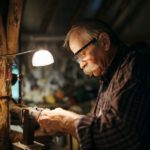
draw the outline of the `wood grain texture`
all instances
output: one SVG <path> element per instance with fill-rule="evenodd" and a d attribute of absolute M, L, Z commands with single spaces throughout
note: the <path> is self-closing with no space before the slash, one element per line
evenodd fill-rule
<path fill-rule="evenodd" d="M 18 50 L 18 45 L 19 33 L 21 20 L 22 12 L 23 4 L 23 0 L 9 0 L 9 9 L 8 13 L 7 26 L 7 38 L 8 52 L 9 54 L 14 53 L 16 53 Z"/>
<path fill-rule="evenodd" d="M 0 54 L 5 55 L 3 54 L 7 54 L 6 41 L 6 34 L 5 33 L 3 24 L 1 14 L 0 16 Z"/>
<path fill-rule="evenodd" d="M 9 150 L 10 148 L 9 131 L 9 113 L 8 100 L 6 99 L 2 99 L 1 97 L 0 102 L 0 149 L 5 150 Z M 6 80 L 6 58 L 1 58 L 3 59 L 0 59 L 0 86 L 1 84 L 0 89 L 0 96 L 5 96 L 7 95 Z"/>
<path fill-rule="evenodd" d="M 3 98 L 3 96 L 11 96 L 11 68 L 14 57 L 0 57 L 0 97 L 1 95 L 0 102 L 0 150 L 11 150 L 11 144 L 9 132 L 10 132 L 9 120 L 9 105 L 8 103 L 9 99 L 7 98 Z M 9 8 L 7 22 L 7 27 L 4 27 L 1 15 L 0 18 L 0 55 L 10 54 L 12 53 L 16 53 L 18 48 L 18 43 L 19 33 L 21 18 L 23 4 L 23 0 L 9 0 Z M 5 33 L 6 30 L 7 33 Z"/>

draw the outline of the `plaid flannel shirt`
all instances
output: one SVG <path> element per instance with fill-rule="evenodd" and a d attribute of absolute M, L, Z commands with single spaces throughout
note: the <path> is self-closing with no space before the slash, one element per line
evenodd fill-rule
<path fill-rule="evenodd" d="M 101 78 L 100 87 L 98 94 L 95 110 L 91 115 L 86 115 L 81 118 L 77 126 L 78 141 L 82 150 L 92 150 L 90 149 L 99 150 L 145 150 L 150 149 L 150 142 L 149 138 L 150 132 L 150 85 L 150 57 L 148 49 L 140 48 L 133 50 L 126 47 L 121 47 L 115 57 L 111 64 Z"/>

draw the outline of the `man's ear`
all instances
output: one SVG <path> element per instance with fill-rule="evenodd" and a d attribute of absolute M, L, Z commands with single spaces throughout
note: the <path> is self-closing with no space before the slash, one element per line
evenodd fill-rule
<path fill-rule="evenodd" d="M 108 33 L 104 32 L 103 32 L 99 34 L 98 39 L 100 45 L 101 43 L 101 46 L 105 49 L 103 50 L 108 51 L 110 48 L 110 37 Z"/>

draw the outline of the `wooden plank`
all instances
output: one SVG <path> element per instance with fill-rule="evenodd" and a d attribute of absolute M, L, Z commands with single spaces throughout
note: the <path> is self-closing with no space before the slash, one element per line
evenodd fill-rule
<path fill-rule="evenodd" d="M 9 131 L 9 115 L 8 108 L 9 110 L 8 103 L 8 99 L 3 98 L 0 98 L 0 148 L 4 150 L 9 150 L 10 148 Z M 0 59 L 0 86 L 1 84 L 0 89 L 0 95 L 1 97 L 3 96 L 7 96 L 7 92 L 6 77 L 6 60 L 7 62 L 6 58 L 1 58 L 3 59 Z"/>
<path fill-rule="evenodd" d="M 0 15 L 0 54 L 4 55 L 5 54 L 7 53 L 6 42 L 6 36 L 3 25 L 2 21 L 2 17 Z"/>
<path fill-rule="evenodd" d="M 11 67 L 13 59 L 13 57 L 0 57 L 0 102 L 0 149 L 5 150 L 10 150 L 11 148 L 11 144 L 9 136 L 9 107 L 8 103 L 9 99 L 6 97 L 9 97 L 11 94 Z M 21 15 L 23 3 L 23 0 L 10 0 L 9 7 L 8 17 L 7 24 L 7 38 L 6 40 L 6 35 L 5 31 L 6 31 L 3 25 L 2 21 L 2 17 L 0 15 L 0 55 L 4 55 L 10 53 L 16 53 L 18 48 L 18 41 L 21 18 Z"/>
<path fill-rule="evenodd" d="M 73 24 L 73 23 L 77 21 L 77 19 L 81 17 L 82 15 L 82 14 L 86 8 L 88 4 L 90 1 L 91 0 L 85 0 L 83 1 L 79 1 L 78 6 L 77 4 L 76 10 L 75 10 L 73 15 L 72 16 L 70 20 L 69 26 Z"/>
<path fill-rule="evenodd" d="M 7 100 L 3 99 L 1 99 L 0 104 L 0 148 L 3 150 L 8 150 L 10 149 L 10 145 L 9 130 L 8 115 L 8 113 Z"/>
<path fill-rule="evenodd" d="M 8 13 L 7 28 L 7 39 L 8 51 L 9 55 L 11 53 L 16 53 L 18 50 L 18 46 L 19 32 L 21 20 L 23 5 L 23 1 L 25 0 L 9 0 L 9 9 Z"/>
<path fill-rule="evenodd" d="M 6 67 L 7 61 L 6 57 L 0 57 L 0 88 L 0 97 L 1 95 L 0 102 L 0 148 L 4 150 L 9 150 L 10 148 L 9 131 L 9 124 L 8 101 L 6 99 L 2 98 L 2 96 L 6 96 L 7 94 L 6 88 L 7 90 L 6 81 Z M 6 54 L 7 53 L 6 42 L 6 36 L 4 28 L 2 21 L 2 17 L 0 15 L 0 51 L 2 55 Z"/>
<path fill-rule="evenodd" d="M 58 0 L 50 0 L 52 1 L 48 1 L 47 4 L 46 4 L 44 9 L 45 9 L 44 13 L 45 12 L 41 23 L 39 31 L 42 33 L 46 31 L 47 31 L 49 24 L 51 21 L 54 14 L 56 10 L 56 8 L 58 4 Z"/>

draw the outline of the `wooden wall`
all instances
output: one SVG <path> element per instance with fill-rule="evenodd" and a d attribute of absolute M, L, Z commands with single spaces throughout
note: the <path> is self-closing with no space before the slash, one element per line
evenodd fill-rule
<path fill-rule="evenodd" d="M 2 13 L 4 12 L 1 12 L 0 17 L 0 55 L 6 55 L 0 57 L 0 149 L 5 150 L 10 150 L 11 148 L 11 142 L 9 136 L 9 103 L 8 103 L 10 99 L 7 97 L 11 97 L 11 68 L 14 57 L 15 56 L 7 57 L 9 56 L 6 57 L 7 54 L 10 54 L 18 52 L 18 42 L 20 25 L 21 21 L 21 17 L 23 5 L 23 0 L 9 0 L 8 13 L 7 20 L 7 24 L 5 27 L 3 23 L 4 18 L 2 18 Z"/>

